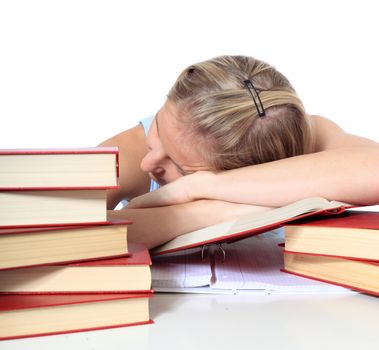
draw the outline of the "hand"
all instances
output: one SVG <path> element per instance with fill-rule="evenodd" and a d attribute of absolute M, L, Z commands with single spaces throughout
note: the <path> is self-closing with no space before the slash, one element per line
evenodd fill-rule
<path fill-rule="evenodd" d="M 181 177 L 171 183 L 167 184 L 156 190 L 135 198 L 130 201 L 127 207 L 129 209 L 165 206 L 184 203 L 204 198 L 201 194 L 202 185 L 210 185 L 209 178 L 212 173 L 203 171 L 200 171 L 193 174 Z"/>

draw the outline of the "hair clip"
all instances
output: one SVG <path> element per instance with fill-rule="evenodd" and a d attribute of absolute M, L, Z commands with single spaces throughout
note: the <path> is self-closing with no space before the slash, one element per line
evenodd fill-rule
<path fill-rule="evenodd" d="M 244 80 L 245 87 L 248 89 L 252 97 L 258 113 L 259 117 L 262 117 L 266 115 L 261 99 L 260 100 L 259 94 L 250 80 Z"/>

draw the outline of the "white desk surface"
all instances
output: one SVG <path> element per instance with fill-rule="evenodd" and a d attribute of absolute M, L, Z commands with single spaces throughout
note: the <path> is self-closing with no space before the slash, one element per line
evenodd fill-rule
<path fill-rule="evenodd" d="M 350 349 L 359 350 L 379 349 L 379 298 L 361 294 L 297 295 L 274 294 L 230 295 L 194 294 L 172 294 L 156 293 L 150 302 L 150 312 L 155 324 L 104 330 L 33 338 L 0 342 L 0 350 L 49 350 L 72 349 L 88 350 L 103 349 L 134 349 L 138 350 L 153 349 L 215 349 L 219 350 L 250 349 L 289 349 L 293 350 L 316 349 Z"/>

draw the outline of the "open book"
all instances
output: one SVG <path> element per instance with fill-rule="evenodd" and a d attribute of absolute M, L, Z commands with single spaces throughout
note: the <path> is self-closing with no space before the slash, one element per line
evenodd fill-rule
<path fill-rule="evenodd" d="M 280 227 L 284 223 L 308 216 L 319 214 L 336 214 L 344 212 L 345 208 L 352 206 L 345 203 L 334 201 L 329 201 L 320 197 L 311 197 L 290 204 L 261 213 L 254 213 L 241 216 L 237 219 L 210 226 L 188 233 L 179 236 L 153 250 L 151 255 L 158 255 L 219 242 L 230 242 L 254 235 Z"/>

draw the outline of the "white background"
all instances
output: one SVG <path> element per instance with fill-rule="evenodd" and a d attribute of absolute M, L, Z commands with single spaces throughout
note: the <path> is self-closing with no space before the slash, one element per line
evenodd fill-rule
<path fill-rule="evenodd" d="M 379 24 L 376 1 L 294 1 L 254 0 L 128 1 L 36 0 L 32 1 L 2 0 L 0 4 L 0 148 L 94 146 L 105 139 L 136 124 L 138 120 L 156 112 L 164 101 L 167 92 L 181 70 L 189 64 L 223 54 L 241 54 L 252 55 L 271 63 L 288 77 L 297 90 L 309 113 L 324 115 L 334 120 L 346 130 L 379 141 L 377 102 L 379 70 L 378 38 Z"/>

